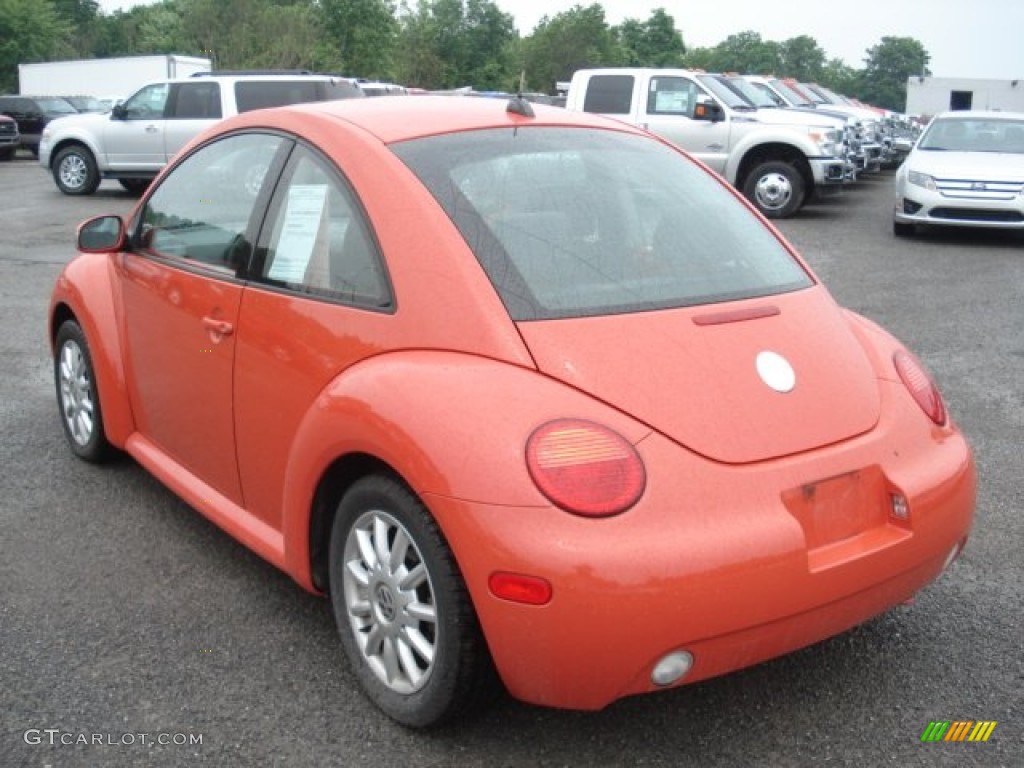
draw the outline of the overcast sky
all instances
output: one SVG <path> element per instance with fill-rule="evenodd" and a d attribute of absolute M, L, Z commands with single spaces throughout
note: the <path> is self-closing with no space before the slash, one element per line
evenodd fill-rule
<path fill-rule="evenodd" d="M 935 76 L 1010 79 L 1024 78 L 1024 0 L 759 0 L 602 0 L 609 24 L 617 24 L 627 17 L 646 19 L 652 10 L 661 7 L 673 16 L 688 48 L 712 46 L 734 33 L 751 29 L 766 39 L 780 41 L 803 34 L 814 37 L 830 58 L 839 57 L 855 68 L 862 68 L 866 50 L 878 43 L 883 36 L 907 36 L 919 40 L 931 56 L 929 67 Z M 554 15 L 578 4 L 589 5 L 592 0 L 494 0 L 499 7 L 513 15 L 521 35 L 529 34 L 543 15 Z M 99 0 L 99 6 L 107 12 L 141 3 L 136 0 Z"/>

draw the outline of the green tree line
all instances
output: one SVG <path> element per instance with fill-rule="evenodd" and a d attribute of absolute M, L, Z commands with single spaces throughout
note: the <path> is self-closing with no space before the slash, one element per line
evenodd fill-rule
<path fill-rule="evenodd" d="M 865 54 L 865 68 L 858 70 L 828 56 L 812 37 L 802 35 L 782 42 L 766 41 L 753 31 L 736 33 L 715 47 L 687 50 L 676 20 L 663 9 L 655 9 L 646 19 L 630 18 L 617 25 L 609 24 L 602 4 L 577 5 L 562 13 L 547 16 L 525 37 L 515 27 L 513 17 L 488 0 L 167 0 L 111 13 L 102 13 L 94 0 L 0 0 L 0 91 L 16 90 L 18 64 L 39 61 L 170 53 L 210 57 L 218 69 L 306 69 L 393 81 L 430 90 L 471 86 L 483 90 L 515 90 L 524 76 L 527 89 L 552 93 L 556 82 L 568 80 L 576 69 L 591 66 L 683 67 L 780 75 L 815 81 L 888 108 L 902 109 L 907 75 L 925 73 L 929 54 L 912 38 L 885 37 Z"/>

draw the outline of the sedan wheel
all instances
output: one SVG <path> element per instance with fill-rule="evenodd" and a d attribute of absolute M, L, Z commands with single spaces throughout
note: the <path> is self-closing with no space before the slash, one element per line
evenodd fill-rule
<path fill-rule="evenodd" d="M 389 716 L 406 725 L 420 728 L 437 724 L 462 711 L 493 690 L 494 673 L 458 568 L 443 538 L 426 509 L 404 486 L 389 477 L 377 476 L 361 479 L 346 493 L 340 505 L 331 536 L 330 573 L 332 603 L 345 650 L 369 698 Z"/>
<path fill-rule="evenodd" d="M 76 322 L 68 320 L 60 328 L 56 337 L 55 376 L 58 400 L 65 434 L 73 452 L 81 458 L 90 461 L 99 461 L 107 456 L 110 447 L 104 431 L 91 358 L 84 334 Z"/>

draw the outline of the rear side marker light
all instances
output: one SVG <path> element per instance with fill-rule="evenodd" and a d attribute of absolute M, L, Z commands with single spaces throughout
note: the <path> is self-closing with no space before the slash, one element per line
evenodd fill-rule
<path fill-rule="evenodd" d="M 526 457 L 529 474 L 537 487 L 552 503 L 569 512 L 587 517 L 603 517 L 621 513 L 633 506 L 642 495 L 646 481 L 644 466 L 634 447 L 619 434 L 601 425 L 579 419 L 561 419 L 543 424 L 533 432 L 527 442 Z"/>
<path fill-rule="evenodd" d="M 490 590 L 496 597 L 513 602 L 531 605 L 544 605 L 551 601 L 553 592 L 551 584 L 543 578 L 505 572 L 496 572 L 491 574 L 488 583 Z"/>
<path fill-rule="evenodd" d="M 893 359 L 894 365 L 901 380 L 919 406 L 929 417 L 934 423 L 941 426 L 947 423 L 947 415 L 945 405 L 937 388 L 930 376 L 921 364 L 915 357 L 904 350 L 895 352 Z"/>

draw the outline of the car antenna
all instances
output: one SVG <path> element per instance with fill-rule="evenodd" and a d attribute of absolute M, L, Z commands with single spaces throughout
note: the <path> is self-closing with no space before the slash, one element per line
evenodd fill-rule
<path fill-rule="evenodd" d="M 525 86 L 525 70 L 521 72 L 519 87 L 517 94 L 509 100 L 506 110 L 506 112 L 530 118 L 535 117 L 534 111 L 529 101 L 523 98 L 522 94 Z"/>

